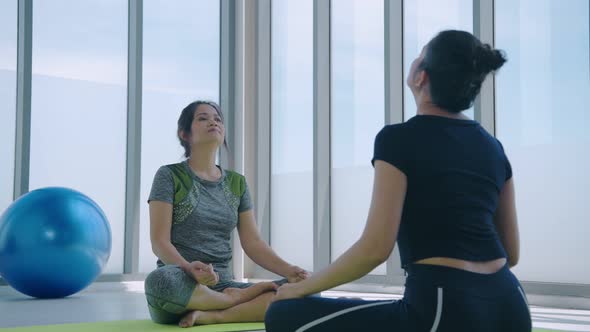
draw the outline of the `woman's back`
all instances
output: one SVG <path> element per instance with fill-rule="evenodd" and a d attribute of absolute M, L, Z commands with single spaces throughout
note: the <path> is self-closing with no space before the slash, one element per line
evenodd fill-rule
<path fill-rule="evenodd" d="M 402 124 L 385 127 L 378 135 L 375 145 L 375 158 L 389 162 L 398 168 L 407 176 L 408 185 L 398 237 L 402 266 L 430 257 L 446 257 L 469 261 L 480 262 L 507 257 L 495 228 L 494 217 L 500 193 L 507 179 L 511 177 L 510 165 L 499 142 L 491 136 L 475 121 L 428 115 L 419 115 Z"/>

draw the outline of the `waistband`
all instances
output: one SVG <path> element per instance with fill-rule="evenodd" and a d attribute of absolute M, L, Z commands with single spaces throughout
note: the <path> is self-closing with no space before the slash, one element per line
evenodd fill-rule
<path fill-rule="evenodd" d="M 459 288 L 467 291 L 472 290 L 482 294 L 488 293 L 492 294 L 506 290 L 514 291 L 520 284 L 509 268 L 507 263 L 501 269 L 496 272 L 489 274 L 476 273 L 450 267 L 434 265 L 420 264 L 410 264 L 407 268 L 408 275 L 406 281 L 406 287 L 410 287 L 428 284 L 433 286 Z"/>

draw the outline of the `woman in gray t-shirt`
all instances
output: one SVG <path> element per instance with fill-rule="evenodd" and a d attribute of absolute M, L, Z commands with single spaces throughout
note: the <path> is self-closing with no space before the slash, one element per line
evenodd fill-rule
<path fill-rule="evenodd" d="M 199 324 L 263 321 L 266 310 L 274 294 L 277 284 L 300 281 L 309 275 L 306 271 L 283 260 L 262 240 L 258 231 L 252 208 L 252 204 L 245 178 L 236 172 L 225 170 L 215 164 L 216 155 L 220 144 L 226 145 L 223 116 L 218 105 L 211 102 L 196 101 L 188 105 L 182 112 L 178 121 L 178 137 L 185 150 L 186 161 L 160 167 L 155 176 L 148 201 L 150 210 L 150 234 L 153 252 L 158 256 L 158 268 L 149 274 L 145 282 L 145 291 L 151 317 L 155 322 L 164 324 L 177 323 L 183 327 Z M 246 254 L 256 263 L 268 270 L 284 277 L 282 281 L 253 284 L 234 282 L 230 265 L 232 256 L 231 233 L 236 226 L 241 244 Z"/>

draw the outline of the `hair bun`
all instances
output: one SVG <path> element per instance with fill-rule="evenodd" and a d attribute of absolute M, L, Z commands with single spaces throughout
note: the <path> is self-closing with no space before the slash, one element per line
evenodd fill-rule
<path fill-rule="evenodd" d="M 484 44 L 476 49 L 475 60 L 475 68 L 479 71 L 484 75 L 492 71 L 499 69 L 507 60 L 505 55 L 503 51 L 491 48 L 489 44 Z"/>

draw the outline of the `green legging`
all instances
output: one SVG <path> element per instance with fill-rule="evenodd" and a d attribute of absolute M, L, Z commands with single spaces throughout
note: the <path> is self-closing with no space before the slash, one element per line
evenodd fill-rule
<path fill-rule="evenodd" d="M 151 272 L 146 278 L 144 287 L 149 310 L 152 320 L 157 323 L 164 324 L 173 324 L 178 323 L 184 314 L 188 311 L 187 306 L 197 283 L 192 277 L 188 275 L 177 265 L 164 265 Z M 221 280 L 214 286 L 208 287 L 215 291 L 221 292 L 227 288 L 246 288 L 252 286 L 252 283 L 244 283 L 231 280 Z M 279 285 L 288 281 L 285 279 L 274 281 Z"/>

